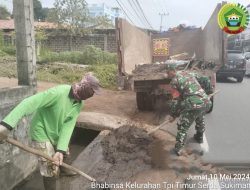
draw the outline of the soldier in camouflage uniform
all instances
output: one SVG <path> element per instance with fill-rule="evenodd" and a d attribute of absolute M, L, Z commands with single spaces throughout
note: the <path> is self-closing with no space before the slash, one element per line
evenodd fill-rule
<path fill-rule="evenodd" d="M 185 71 L 175 71 L 176 64 L 168 64 L 167 66 L 168 72 L 167 70 L 168 77 L 172 79 L 171 84 L 172 88 L 178 90 L 181 96 L 179 97 L 175 107 L 181 110 L 180 113 L 180 118 L 177 124 L 178 130 L 176 138 L 175 151 L 177 155 L 180 155 L 187 135 L 188 130 L 194 121 L 196 123 L 195 127 L 196 131 L 194 138 L 198 143 L 203 143 L 203 134 L 205 130 L 204 116 L 206 112 L 211 107 L 211 102 L 208 96 L 199 83 L 193 73 Z"/>
<path fill-rule="evenodd" d="M 210 78 L 208 76 L 202 75 L 198 73 L 194 72 L 188 72 L 193 76 L 194 76 L 199 83 L 202 88 L 206 93 L 208 95 L 213 93 L 213 89 Z"/>

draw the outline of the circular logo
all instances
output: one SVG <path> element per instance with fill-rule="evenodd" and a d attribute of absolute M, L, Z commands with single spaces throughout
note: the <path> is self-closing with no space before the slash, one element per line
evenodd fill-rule
<path fill-rule="evenodd" d="M 218 23 L 221 29 L 227 33 L 232 34 L 237 34 L 243 31 L 248 26 L 250 18 L 248 10 L 243 6 L 240 4 L 232 4 L 230 3 L 223 5 L 218 14 Z"/>

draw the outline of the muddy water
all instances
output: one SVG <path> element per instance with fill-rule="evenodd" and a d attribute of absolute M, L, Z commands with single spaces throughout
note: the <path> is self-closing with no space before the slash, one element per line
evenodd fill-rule
<path fill-rule="evenodd" d="M 79 128 L 75 128 L 74 133 L 73 133 L 70 145 L 71 160 L 74 161 L 76 158 L 87 146 L 87 145 L 100 133 L 96 131 Z M 23 183 L 13 189 L 14 190 L 44 190 L 42 177 L 39 172 L 38 170 L 37 170 L 26 180 L 22 182 Z"/>

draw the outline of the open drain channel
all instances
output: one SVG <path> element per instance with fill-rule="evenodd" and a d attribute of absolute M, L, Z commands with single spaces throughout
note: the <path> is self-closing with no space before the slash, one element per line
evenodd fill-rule
<path fill-rule="evenodd" d="M 96 131 L 88 129 L 80 128 L 76 127 L 74 131 L 71 139 L 70 148 L 70 156 L 72 161 L 74 161 L 81 152 L 98 136 L 99 132 L 100 131 Z M 44 190 L 43 182 L 42 177 L 40 174 L 39 169 L 38 169 L 25 180 L 20 184 L 13 189 L 14 190 Z"/>

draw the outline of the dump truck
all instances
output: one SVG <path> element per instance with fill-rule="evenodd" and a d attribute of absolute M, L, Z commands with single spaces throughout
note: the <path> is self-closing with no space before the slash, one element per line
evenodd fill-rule
<path fill-rule="evenodd" d="M 136 99 L 138 110 L 152 110 L 157 106 L 157 102 L 167 102 L 168 98 L 168 92 L 163 96 L 164 92 L 162 90 L 165 86 L 169 85 L 170 80 L 167 76 L 166 69 L 166 65 L 170 62 L 178 64 L 178 70 L 187 70 L 199 73 L 210 78 L 212 84 L 211 87 L 210 93 L 215 90 L 216 78 L 216 73 L 225 62 L 226 58 L 226 34 L 218 27 L 217 20 L 217 15 L 224 3 L 219 3 L 212 14 L 204 28 L 194 27 L 185 27 L 185 25 L 180 25 L 167 31 L 163 32 L 144 30 L 133 25 L 123 19 L 116 19 L 116 29 L 118 61 L 118 84 L 120 89 L 133 89 L 136 94 Z"/>
<path fill-rule="evenodd" d="M 216 81 L 215 74 L 213 70 L 215 67 L 215 63 L 202 60 L 169 60 L 160 63 L 158 62 L 150 64 L 145 64 L 136 66 L 133 72 L 134 90 L 136 93 L 136 100 L 138 109 L 142 111 L 149 111 L 154 109 L 155 107 L 163 102 L 167 103 L 171 98 L 171 93 L 167 91 L 171 79 L 168 78 L 167 73 L 167 67 L 166 65 L 170 63 L 173 64 L 173 63 L 177 65 L 177 71 L 188 71 L 199 74 L 197 76 L 201 76 L 198 80 L 202 87 L 208 95 L 214 93 Z M 209 78 L 211 82 L 211 85 L 207 87 L 203 82 L 205 77 Z M 213 105 L 209 111 L 210 113 L 213 109 Z M 213 104 L 213 97 L 210 98 Z"/>

